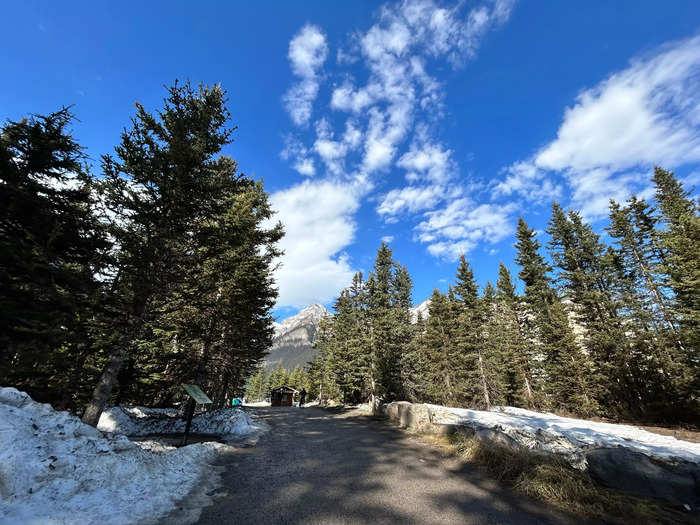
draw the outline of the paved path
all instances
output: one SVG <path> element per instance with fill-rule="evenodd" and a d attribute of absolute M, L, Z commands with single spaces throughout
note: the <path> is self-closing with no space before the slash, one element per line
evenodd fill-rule
<path fill-rule="evenodd" d="M 272 427 L 261 438 L 256 447 L 236 450 L 225 457 L 226 469 L 222 477 L 228 494 L 203 511 L 199 523 L 205 525 L 245 524 L 348 523 L 424 523 L 428 524 L 497 523 L 530 524 L 568 522 L 565 518 L 500 486 L 455 458 L 443 458 L 439 451 L 419 442 L 416 438 L 384 421 L 361 415 L 357 411 L 333 412 L 317 408 L 266 408 L 255 411 Z"/>

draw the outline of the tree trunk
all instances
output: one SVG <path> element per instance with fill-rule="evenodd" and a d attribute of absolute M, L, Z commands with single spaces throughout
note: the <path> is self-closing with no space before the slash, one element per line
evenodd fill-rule
<path fill-rule="evenodd" d="M 222 388 L 220 390 L 215 403 L 216 408 L 223 408 L 225 404 L 226 398 L 226 394 L 228 389 L 229 381 L 229 377 L 228 374 L 225 378 Z"/>
<path fill-rule="evenodd" d="M 92 399 L 85 409 L 82 418 L 83 423 L 96 427 L 99 421 L 101 415 L 108 401 L 119 373 L 128 354 L 128 348 L 126 344 L 121 344 L 112 354 L 93 393 Z"/>
<path fill-rule="evenodd" d="M 483 393 L 487 411 L 490 410 L 491 406 L 486 377 L 482 357 L 481 350 L 479 350 L 478 355 L 479 371 L 481 378 Z"/>

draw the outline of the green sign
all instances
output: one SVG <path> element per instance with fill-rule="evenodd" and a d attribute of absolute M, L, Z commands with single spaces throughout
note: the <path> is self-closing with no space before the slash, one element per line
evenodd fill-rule
<path fill-rule="evenodd" d="M 183 389 L 184 388 L 188 395 L 194 399 L 196 403 L 203 404 L 207 404 L 212 403 L 212 400 L 203 392 L 199 386 L 187 384 L 183 384 Z"/>

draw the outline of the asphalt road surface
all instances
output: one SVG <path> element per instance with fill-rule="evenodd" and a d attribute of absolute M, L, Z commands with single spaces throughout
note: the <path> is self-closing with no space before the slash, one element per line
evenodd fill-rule
<path fill-rule="evenodd" d="M 435 448 L 422 443 L 415 437 L 383 421 L 352 411 L 331 411 L 318 408 L 285 408 L 256 409 L 257 413 L 270 424 L 270 430 L 262 436 L 256 447 L 234 450 L 223 459 L 226 469 L 223 475 L 225 495 L 203 510 L 199 523 L 203 525 L 283 524 L 418 523 L 435 524 L 496 523 L 530 524 L 575 522 L 503 487 L 454 457 L 445 457 Z"/>

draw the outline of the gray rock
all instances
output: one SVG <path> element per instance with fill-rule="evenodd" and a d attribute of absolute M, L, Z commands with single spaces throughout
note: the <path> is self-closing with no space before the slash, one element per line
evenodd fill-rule
<path fill-rule="evenodd" d="M 685 462 L 672 463 L 653 460 L 643 454 L 619 447 L 615 448 L 596 449 L 585 452 L 590 474 L 596 481 L 605 486 L 641 496 L 657 498 L 677 503 L 697 506 L 700 502 L 700 470 L 697 465 Z"/>
<path fill-rule="evenodd" d="M 409 402 L 402 401 L 381 405 L 380 412 L 403 428 L 409 428 L 421 432 L 434 432 L 430 411 L 427 406 L 420 404 L 413 404 Z"/>

